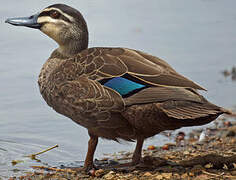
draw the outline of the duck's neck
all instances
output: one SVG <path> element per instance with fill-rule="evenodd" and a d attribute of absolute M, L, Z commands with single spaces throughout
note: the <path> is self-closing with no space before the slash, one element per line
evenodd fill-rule
<path fill-rule="evenodd" d="M 57 51 L 64 56 L 68 57 L 72 57 L 74 56 L 83 50 L 88 48 L 88 36 L 85 32 L 82 36 L 82 33 L 81 36 L 76 38 L 75 37 L 71 38 L 62 44 L 59 44 L 59 49 L 58 47 Z"/>

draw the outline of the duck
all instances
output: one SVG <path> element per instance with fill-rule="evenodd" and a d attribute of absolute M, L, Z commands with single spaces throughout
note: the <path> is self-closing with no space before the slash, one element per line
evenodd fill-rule
<path fill-rule="evenodd" d="M 58 47 L 51 54 L 44 64 L 40 72 L 38 79 L 39 90 L 46 103 L 57 112 L 69 118 L 79 125 L 85 127 L 88 131 L 89 138 L 87 154 L 84 163 L 83 170 L 88 171 L 95 167 L 93 162 L 94 154 L 99 138 L 102 138 L 119 142 L 122 140 L 136 142 L 136 146 L 131 161 L 125 165 L 132 166 L 139 164 L 142 160 L 142 151 L 144 140 L 166 130 L 174 130 L 182 127 L 203 125 L 209 123 L 222 114 L 232 114 L 232 112 L 224 108 L 213 104 L 206 100 L 197 90 L 206 90 L 206 89 L 175 71 L 168 63 L 159 58 L 137 50 L 119 47 L 88 47 L 88 37 L 89 39 L 87 24 L 82 14 L 76 9 L 64 4 L 54 4 L 47 7 L 38 13 L 29 17 L 8 18 L 5 22 L 16 26 L 23 26 L 39 30 L 58 43 Z"/>

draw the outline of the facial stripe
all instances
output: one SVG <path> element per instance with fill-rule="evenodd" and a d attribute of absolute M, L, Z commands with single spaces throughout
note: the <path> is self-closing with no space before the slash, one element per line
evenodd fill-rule
<path fill-rule="evenodd" d="M 40 14 L 46 12 L 50 13 L 50 11 L 54 10 L 58 11 L 61 15 L 67 18 L 70 22 L 74 21 L 74 18 L 71 16 L 65 13 L 59 9 L 57 8 L 47 8 L 43 10 Z"/>
<path fill-rule="evenodd" d="M 44 23 L 50 23 L 48 22 L 53 23 L 63 23 L 68 25 L 69 23 L 66 21 L 62 19 L 54 19 L 49 16 L 39 16 L 37 20 L 37 21 L 39 24 Z"/>

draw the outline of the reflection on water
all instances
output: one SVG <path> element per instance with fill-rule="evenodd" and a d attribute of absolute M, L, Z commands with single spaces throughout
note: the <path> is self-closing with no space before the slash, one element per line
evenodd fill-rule
<path fill-rule="evenodd" d="M 207 88 L 208 92 L 202 94 L 215 103 L 227 107 L 235 105 L 236 83 L 221 76 L 220 72 L 235 65 L 236 54 L 235 50 L 236 42 L 236 21 L 235 0 L 230 0 L 226 3 L 220 0 L 207 0 L 197 1 L 191 0 L 175 1 L 165 0 L 167 1 L 149 0 L 148 3 L 144 0 L 128 1 L 123 0 L 117 1 L 100 0 L 99 2 L 93 1 L 61 1 L 81 10 L 87 20 L 90 33 L 90 46 L 122 46 L 142 50 L 166 60 L 179 72 Z M 39 93 L 37 85 L 37 76 L 43 63 L 57 45 L 37 30 L 11 26 L 3 22 L 8 17 L 31 15 L 56 1 L 44 2 L 38 1 L 33 3 L 28 0 L 6 2 L 0 8 L 1 25 L 0 47 L 1 51 L 0 56 L 1 63 L 0 68 L 0 80 L 1 84 L 0 107 L 0 177 L 16 174 L 16 169 L 28 171 L 30 165 L 46 163 L 50 165 L 67 164 L 84 159 L 88 137 L 85 129 L 77 125 L 68 119 L 56 113 L 45 104 Z M 125 143 L 121 145 L 110 141 L 100 140 L 95 156 L 100 156 L 104 153 L 133 149 L 133 145 Z M 23 157 L 26 155 L 31 154 L 59 143 L 59 148 L 55 149 L 40 156 L 41 163 Z M 157 136 L 145 142 L 147 144 L 158 144 L 169 141 L 162 136 Z M 23 160 L 24 162 L 12 167 L 11 160 Z"/>

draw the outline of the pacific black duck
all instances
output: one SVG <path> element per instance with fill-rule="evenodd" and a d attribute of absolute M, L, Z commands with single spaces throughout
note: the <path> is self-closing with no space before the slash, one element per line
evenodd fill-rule
<path fill-rule="evenodd" d="M 58 43 L 60 47 L 54 50 L 49 58 L 42 67 L 38 81 L 40 91 L 47 104 L 52 107 L 55 111 L 68 117 L 80 125 L 88 129 L 88 133 L 90 137 L 88 144 L 88 150 L 84 166 L 87 170 L 93 167 L 93 157 L 99 137 L 117 141 L 121 139 L 129 141 L 137 140 L 137 144 L 133 156 L 131 165 L 134 165 L 140 162 L 143 142 L 145 139 L 153 136 L 165 130 L 173 130 L 181 127 L 188 126 L 202 125 L 211 122 L 220 115 L 224 113 L 230 114 L 230 112 L 209 102 L 196 91 L 205 89 L 192 81 L 179 74 L 168 64 L 163 60 L 140 51 L 126 48 L 108 48 L 100 47 L 88 48 L 88 31 L 86 23 L 80 12 L 69 6 L 62 4 L 55 4 L 43 9 L 40 13 L 24 18 L 10 18 L 5 21 L 13 25 L 22 26 L 39 29 Z"/>

